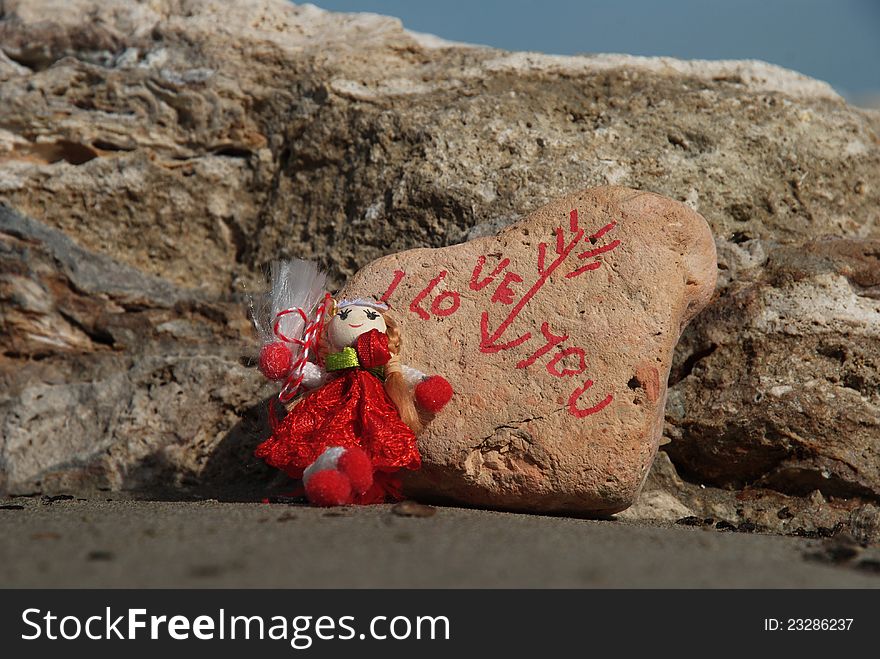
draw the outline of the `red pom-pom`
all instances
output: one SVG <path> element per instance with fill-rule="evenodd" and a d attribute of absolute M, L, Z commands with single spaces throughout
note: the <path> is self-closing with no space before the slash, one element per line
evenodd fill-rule
<path fill-rule="evenodd" d="M 417 385 L 414 392 L 417 405 L 424 410 L 433 413 L 439 412 L 449 401 L 453 394 L 453 390 L 449 382 L 441 376 L 437 375 L 428 378 Z"/>
<path fill-rule="evenodd" d="M 369 331 L 358 336 L 356 342 L 356 351 L 358 355 L 361 366 L 367 369 L 381 366 L 387 363 L 390 358 L 391 354 L 388 348 L 388 335 L 375 329 Z"/>
<path fill-rule="evenodd" d="M 259 367 L 264 376 L 271 380 L 280 380 L 284 378 L 290 370 L 292 363 L 292 355 L 288 347 L 283 342 L 276 342 L 265 346 L 261 349 L 259 361 Z"/>
<path fill-rule="evenodd" d="M 337 470 L 327 469 L 312 475 L 305 486 L 306 495 L 310 503 L 317 506 L 327 507 L 351 504 L 353 499 L 352 486 L 347 476 Z"/>
<path fill-rule="evenodd" d="M 337 469 L 347 476 L 351 484 L 351 488 L 356 494 L 361 495 L 367 491 L 373 484 L 373 467 L 372 462 L 367 454 L 360 448 L 354 447 L 348 449 L 339 458 L 337 462 Z"/>

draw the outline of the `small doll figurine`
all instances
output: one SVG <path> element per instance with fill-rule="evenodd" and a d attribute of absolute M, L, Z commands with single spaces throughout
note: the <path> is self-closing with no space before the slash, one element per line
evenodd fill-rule
<path fill-rule="evenodd" d="M 315 305 L 324 280 L 313 264 L 299 261 L 277 264 L 273 283 L 274 341 L 265 343 L 260 356 L 260 369 L 269 379 L 286 381 L 279 399 L 291 402 L 287 416 L 274 427 L 272 436 L 257 447 L 255 455 L 303 482 L 308 501 L 321 506 L 376 503 L 400 497 L 400 484 L 394 473 L 402 469 L 419 469 L 421 462 L 415 439 L 426 421 L 443 408 L 453 394 L 450 384 L 439 375 L 430 377 L 399 362 L 401 339 L 398 326 L 385 303 L 362 299 L 333 301 L 327 294 Z M 294 304 L 279 309 L 279 297 Z M 287 316 L 292 330 L 280 327 Z M 291 277 L 299 277 L 301 282 L 290 282 Z"/>

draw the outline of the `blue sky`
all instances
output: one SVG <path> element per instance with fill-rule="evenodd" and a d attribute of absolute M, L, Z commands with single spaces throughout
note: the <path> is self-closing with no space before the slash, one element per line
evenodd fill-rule
<path fill-rule="evenodd" d="M 558 54 L 609 52 L 705 59 L 761 59 L 790 68 L 831 83 L 840 93 L 857 98 L 880 93 L 880 0 L 557 0 L 314 0 L 313 4 L 333 11 L 369 11 L 399 17 L 408 29 L 435 34 L 451 40 L 479 43 L 511 50 L 529 50 Z"/>

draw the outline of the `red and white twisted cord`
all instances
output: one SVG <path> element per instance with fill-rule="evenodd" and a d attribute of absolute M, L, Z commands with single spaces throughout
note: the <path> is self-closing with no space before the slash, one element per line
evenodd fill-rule
<path fill-rule="evenodd" d="M 292 352 L 294 357 L 291 369 L 279 394 L 278 399 L 281 403 L 286 403 L 296 396 L 304 378 L 304 368 L 309 358 L 310 353 L 316 345 L 323 327 L 326 312 L 332 300 L 331 295 L 327 292 L 322 302 L 315 310 L 311 319 L 302 307 L 293 307 L 280 311 L 276 314 L 273 326 L 273 333 L 279 340 L 298 347 Z M 285 336 L 280 329 L 280 324 L 283 318 L 290 314 L 299 314 L 304 324 L 302 338 L 298 339 Z"/>

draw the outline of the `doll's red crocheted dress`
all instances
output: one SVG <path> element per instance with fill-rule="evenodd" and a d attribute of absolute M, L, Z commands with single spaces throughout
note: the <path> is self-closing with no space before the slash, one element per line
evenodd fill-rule
<path fill-rule="evenodd" d="M 338 446 L 346 448 L 359 447 L 366 452 L 378 472 L 393 472 L 403 468 L 415 470 L 422 465 L 414 433 L 401 419 L 394 404 L 385 392 L 383 380 L 373 372 L 381 372 L 390 358 L 387 335 L 375 329 L 357 337 L 356 351 L 348 350 L 349 362 L 356 364 L 338 370 L 339 375 L 314 391 L 307 393 L 279 424 L 272 436 L 257 447 L 255 455 L 294 478 L 301 478 L 303 471 L 329 447 Z M 328 356 L 327 371 L 332 370 Z"/>

